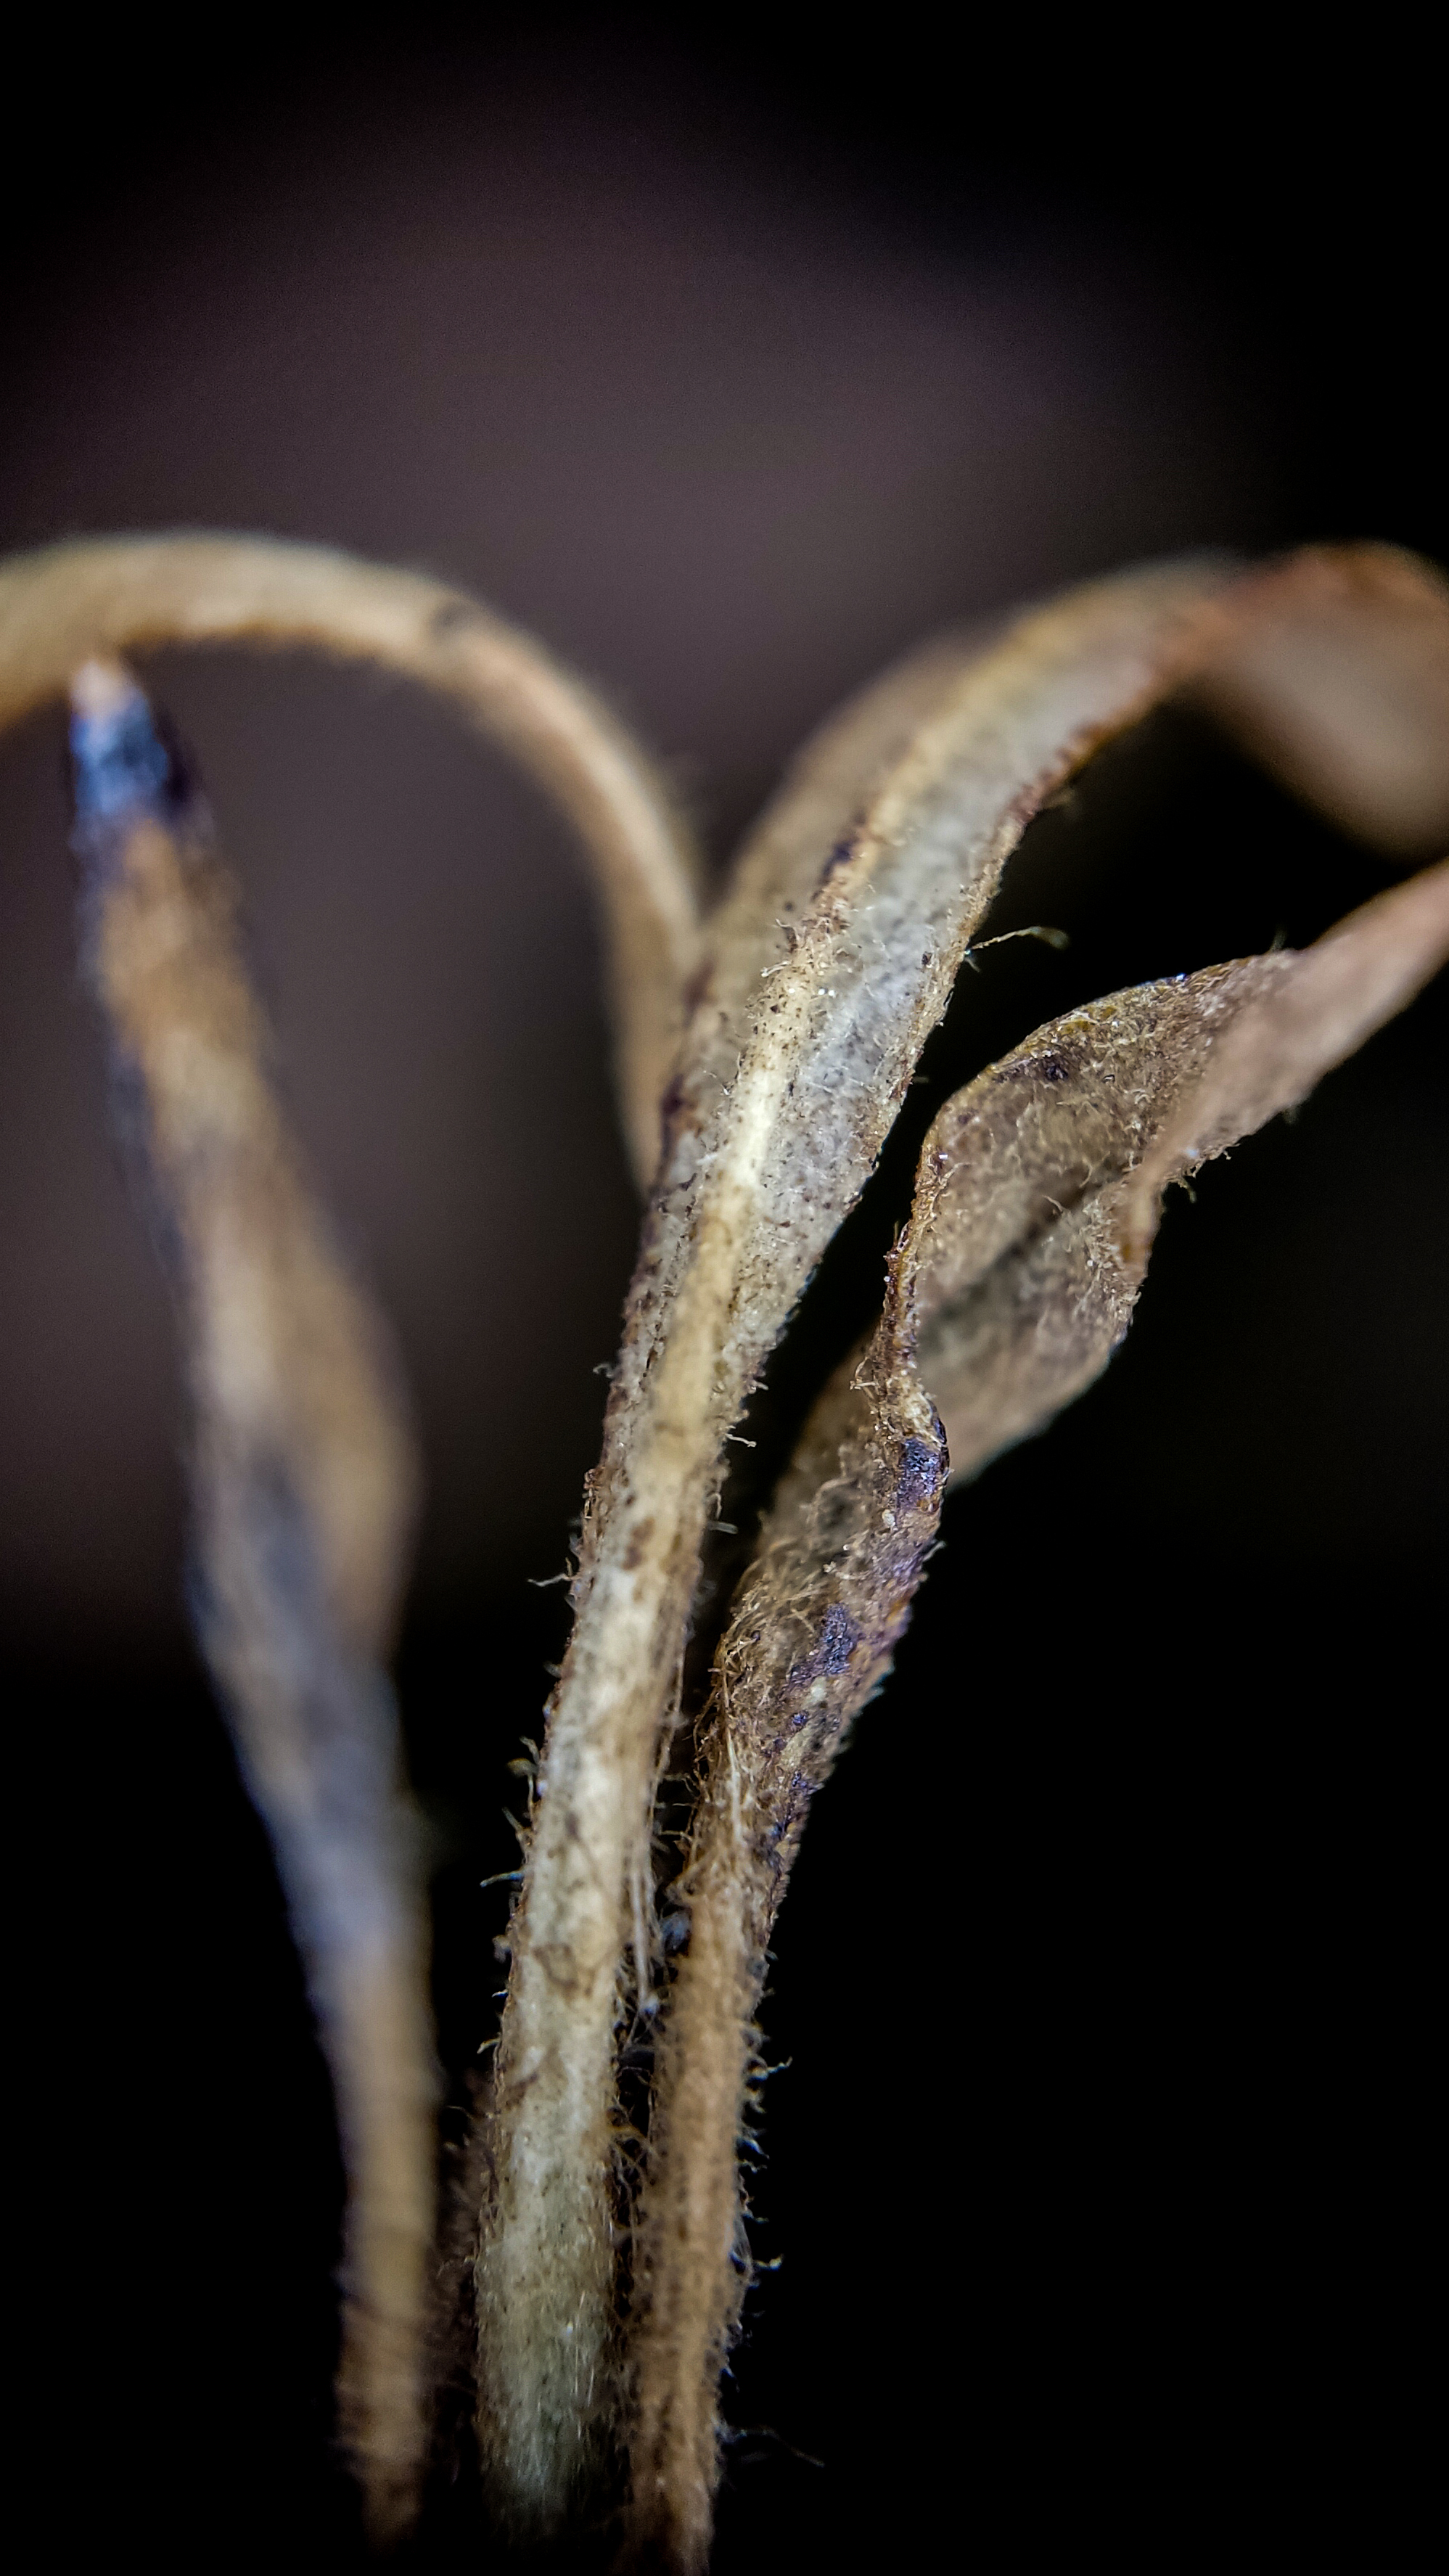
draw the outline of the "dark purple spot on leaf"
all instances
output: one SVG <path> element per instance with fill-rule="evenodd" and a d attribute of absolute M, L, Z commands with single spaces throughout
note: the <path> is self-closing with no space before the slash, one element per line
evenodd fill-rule
<path fill-rule="evenodd" d="M 910 1437 L 903 1444 L 896 1499 L 899 1509 L 909 1510 L 934 1497 L 939 1479 L 940 1458 L 937 1449 L 919 1438 Z"/>

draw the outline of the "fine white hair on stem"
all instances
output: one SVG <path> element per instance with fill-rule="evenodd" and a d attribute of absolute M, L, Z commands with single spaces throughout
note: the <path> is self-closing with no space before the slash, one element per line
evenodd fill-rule
<path fill-rule="evenodd" d="M 0 724 L 58 689 L 83 657 L 175 641 L 308 645 L 433 687 L 524 762 L 574 819 L 593 858 L 608 929 L 622 1096 L 637 1174 L 655 1185 L 571 1585 L 576 1620 L 537 1772 L 487 2136 L 476 2280 L 480 2443 L 488 2491 L 514 2528 L 546 2534 L 577 2509 L 628 2420 L 635 2541 L 692 2570 L 708 2544 L 717 2374 L 734 2318 L 735 2151 L 763 1942 L 812 1789 L 889 1657 L 931 1547 L 948 1462 L 970 1473 L 1086 1384 L 1131 1313 L 1154 1212 L 1139 1195 L 1304 1087 L 1332 1029 L 1341 1054 L 1406 994 L 1439 935 L 1438 896 L 1401 888 L 1345 950 L 1248 961 L 1097 1003 L 1042 1032 L 942 1113 L 874 1342 L 817 1407 L 719 1652 L 690 1870 L 691 1937 L 665 2014 L 626 2349 L 615 2251 L 627 2218 L 616 2034 L 631 2001 L 653 2020 L 651 1814 L 679 1696 L 705 1529 L 718 1520 L 722 1451 L 813 1268 L 861 1191 L 1024 827 L 1101 745 L 1171 694 L 1190 690 L 1306 799 L 1387 851 L 1427 851 L 1449 833 L 1449 594 L 1433 571 L 1385 548 L 1317 549 L 1253 571 L 1209 560 L 1146 568 L 927 647 L 860 696 L 807 747 L 742 852 L 701 967 L 689 845 L 652 770 L 620 727 L 531 641 L 444 585 L 314 549 L 187 536 L 59 547 L 0 569 Z M 354 2186 L 347 2384 L 380 2529 L 403 2514 L 418 2443 L 413 2323 L 428 2216 L 417 2189 L 429 2082 L 413 1877 L 378 1649 L 399 1558 L 406 1452 L 371 1316 L 331 1253 L 283 1134 L 200 807 L 125 674 L 93 661 L 77 692 L 79 844 L 90 874 L 90 967 L 139 1095 L 154 1197 L 170 1224 L 190 1337 L 203 1632 L 282 1863 L 332 2053 Z"/>
<path fill-rule="evenodd" d="M 1359 628 L 1340 612 L 1346 592 L 1374 610 L 1368 651 L 1405 622 L 1414 626 L 1413 667 L 1446 630 L 1444 585 L 1404 556 L 1366 549 L 1316 551 L 1246 575 L 1218 562 L 1169 565 L 1099 583 L 1003 624 L 993 641 L 946 639 L 866 693 L 809 748 L 748 844 L 709 932 L 708 968 L 687 1032 L 580 1545 L 573 1637 L 553 1701 L 522 1888 L 510 1932 L 512 1966 L 499 2050 L 492 2150 L 496 2181 L 478 2264 L 481 2441 L 494 2495 L 517 2523 L 546 2529 L 565 2519 L 623 2404 L 615 2326 L 614 2034 L 625 2003 L 636 1892 L 648 1879 L 651 1793 L 726 1438 L 814 1265 L 862 1188 L 1024 825 L 1101 744 L 1188 683 L 1239 672 L 1245 640 L 1292 601 L 1305 621 L 1329 620 L 1350 660 Z M 1449 761 L 1434 734 L 1424 774 L 1449 801 Z M 1372 828 L 1375 768 L 1368 762 L 1358 821 Z M 1318 792 L 1311 744 L 1298 764 L 1301 792 Z M 1437 665 L 1424 694 L 1429 715 L 1439 708 Z"/>
<path fill-rule="evenodd" d="M 386 2539 L 412 2517 L 424 2458 L 423 2326 L 434 2215 L 434 2073 L 416 1837 L 403 1793 L 397 1720 L 381 1657 L 391 1639 L 414 1519 L 416 1472 L 410 1431 L 382 1324 L 330 1241 L 267 1073 L 268 1039 L 237 941 L 232 890 L 214 855 L 204 803 L 136 685 L 116 664 L 90 661 L 74 679 L 71 730 L 85 971 L 109 1026 L 124 1136 L 174 1274 L 193 1417 L 190 1445 L 194 1615 L 248 1782 L 272 1839 L 335 2088 L 348 2187 L 340 2409 L 374 2532 Z"/>
<path fill-rule="evenodd" d="M 635 2234 L 629 2380 L 631 2475 L 628 2528 L 634 2554 L 695 2576 L 707 2557 L 719 2455 L 718 2385 L 749 2278 L 737 2141 L 746 2123 L 767 1947 L 811 1803 L 858 1712 L 883 1681 L 935 1541 L 948 1464 L 945 1437 L 962 1418 L 960 1374 L 941 1361 L 974 1284 L 990 1281 L 1000 1314 L 986 1368 L 966 1366 L 980 1442 L 998 1448 L 1057 1409 L 1103 1366 L 1131 1307 L 1100 1272 L 1081 1213 L 1118 1179 L 1228 1017 L 1281 968 L 1275 957 L 1121 994 L 1044 1029 L 943 1108 L 922 1148 L 912 1216 L 890 1260 L 881 1323 L 824 1388 L 778 1489 L 724 1631 L 699 1744 L 700 1790 L 684 1866 L 670 1896 L 689 1927 L 661 2028 L 649 2151 Z"/>
<path fill-rule="evenodd" d="M 632 2555 L 696 2576 L 707 2561 L 719 2459 L 718 2385 L 750 2275 L 736 2144 L 746 2126 L 769 1939 L 812 1797 L 834 1763 L 850 1723 L 885 1675 L 935 1539 L 946 1468 L 968 1474 L 1045 1424 L 1099 1374 L 1127 1330 L 1144 1278 L 1163 1187 L 1292 1104 L 1414 995 L 1449 954 L 1449 862 L 1378 898 L 1301 956 L 1287 950 L 1116 994 L 1050 1024 L 945 1105 L 924 1142 L 911 1218 L 890 1260 L 882 1323 L 826 1387 L 776 1495 L 719 1648 L 700 1750 L 700 1789 L 684 1867 L 670 1892 L 688 1927 L 660 2035 L 648 2157 L 635 2230 L 629 2373 L 631 2480 L 627 2524 Z"/>
<path fill-rule="evenodd" d="M 592 863 L 604 914 L 621 1115 L 640 1188 L 652 1181 L 660 1151 L 660 1103 L 678 1045 L 683 991 L 698 954 L 698 863 L 690 833 L 654 764 L 608 708 L 537 641 L 455 587 L 415 572 L 378 566 L 335 550 L 246 537 L 181 533 L 58 544 L 0 565 L 0 729 L 66 689 L 71 673 L 88 657 L 178 643 L 302 647 L 389 670 L 439 694 L 522 765 L 571 819 Z"/>

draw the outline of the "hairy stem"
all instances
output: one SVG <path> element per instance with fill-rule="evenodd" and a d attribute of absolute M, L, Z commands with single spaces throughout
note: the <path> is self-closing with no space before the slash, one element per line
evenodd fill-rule
<path fill-rule="evenodd" d="M 496 2185 L 479 2260 L 481 2435 L 496 2496 L 516 2521 L 547 2529 L 567 2513 L 621 2407 L 613 2329 L 613 2037 L 647 1905 L 651 1784 L 679 1670 L 723 1444 L 808 1275 L 864 1184 L 1007 860 L 1032 813 L 1105 741 L 1178 686 L 1229 680 L 1265 626 L 1294 642 L 1327 637 L 1336 671 L 1404 636 L 1405 667 L 1425 679 L 1412 721 L 1432 741 L 1423 776 L 1443 801 L 1449 779 L 1440 733 L 1449 613 L 1442 583 L 1404 557 L 1368 549 L 1311 553 L 1242 578 L 1221 563 L 1169 566 L 1091 586 L 979 638 L 934 645 L 858 699 L 809 749 L 747 846 L 710 934 L 709 965 L 669 1100 L 666 1147 L 630 1299 L 600 1466 L 592 1479 L 573 1594 L 577 1625 L 551 1711 L 534 1833 L 511 1931 L 513 1966 L 497 2062 Z M 1236 706 L 1272 703 L 1280 665 L 1270 651 L 1240 688 Z M 1304 793 L 1321 777 L 1300 730 L 1293 743 Z M 1373 822 L 1375 768 L 1360 763 L 1360 818 Z"/>
<path fill-rule="evenodd" d="M 892 1262 L 884 1318 L 849 1379 L 831 1389 L 802 1444 L 813 1489 L 803 1513 L 789 1504 L 771 1514 L 721 1647 L 701 1754 L 699 1799 L 685 1868 L 670 1894 L 689 1924 L 659 2040 L 648 2168 L 635 2234 L 628 2531 L 631 2553 L 695 2575 L 707 2561 L 717 2469 L 717 2388 L 750 2274 L 736 2148 L 751 2107 L 750 2079 L 769 1939 L 813 1793 L 827 1775 L 849 1723 L 886 1677 L 937 1529 L 947 1459 L 939 1422 L 914 1370 L 913 1253 L 909 1234 Z"/>
<path fill-rule="evenodd" d="M 496 2498 L 520 2525 L 548 2528 L 564 2520 L 620 2407 L 613 2344 L 612 2066 L 634 1928 L 648 1911 L 650 1790 L 680 1664 L 722 1445 L 813 1266 L 865 1182 L 970 940 L 1029 816 L 1098 743 L 1136 715 L 1200 655 L 1226 575 L 1194 565 L 1103 584 L 1022 620 L 985 656 L 969 647 L 935 653 L 918 677 L 892 675 L 805 763 L 755 836 L 713 929 L 711 974 L 695 1012 L 670 1104 L 668 1142 L 630 1298 L 599 1468 L 591 1480 L 573 1595 L 577 1624 L 550 1715 L 532 1842 L 510 1933 L 513 1963 L 499 2051 L 494 2143 L 497 2183 L 479 2263 L 481 2433 Z"/>
<path fill-rule="evenodd" d="M 1281 952 L 1114 995 L 1049 1025 L 945 1105 L 925 1140 L 911 1220 L 891 1263 L 884 1317 L 875 1335 L 826 1388 L 777 1495 L 721 1645 L 700 1753 L 700 1794 L 685 1868 L 672 1892 L 690 1925 L 660 2033 L 648 2162 L 636 2229 L 629 2530 L 634 2553 L 691 2576 L 706 2562 L 719 2457 L 718 2384 L 750 2272 L 735 2146 L 747 2119 L 767 1945 L 808 1808 L 855 1714 L 880 1683 L 931 1550 L 946 1462 L 923 1378 L 950 1434 L 952 1470 L 968 1474 L 1045 1424 L 1099 1374 L 1126 1331 L 1143 1281 L 1163 1188 L 1297 1100 L 1421 987 L 1449 953 L 1449 863 L 1379 898 L 1303 955 Z"/>

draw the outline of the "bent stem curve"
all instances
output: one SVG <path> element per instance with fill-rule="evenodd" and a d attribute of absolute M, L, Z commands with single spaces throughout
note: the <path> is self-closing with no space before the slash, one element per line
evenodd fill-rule
<path fill-rule="evenodd" d="M 244 537 L 182 533 L 58 544 L 0 565 L 0 729 L 65 691 L 72 673 L 90 657 L 176 644 L 307 648 L 392 671 L 437 693 L 522 765 L 570 818 L 590 858 L 603 905 L 620 1103 L 633 1166 L 642 1189 L 652 1180 L 660 1151 L 659 1104 L 678 1044 L 684 986 L 697 958 L 699 866 L 691 837 L 656 768 L 620 721 L 540 644 L 456 587 L 329 549 Z"/>

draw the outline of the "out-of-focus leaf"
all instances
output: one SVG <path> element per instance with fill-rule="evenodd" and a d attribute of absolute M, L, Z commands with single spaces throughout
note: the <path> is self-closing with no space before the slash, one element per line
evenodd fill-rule
<path fill-rule="evenodd" d="M 1425 859 L 1449 845 L 1449 588 L 1435 568 L 1394 548 L 1305 549 L 1261 595 L 1256 615 L 1236 625 L 1193 689 L 1201 704 L 1286 784 L 1344 829 L 1389 852 Z"/>
<path fill-rule="evenodd" d="M 678 1045 L 683 987 L 698 955 L 697 860 L 690 835 L 657 770 L 622 724 L 540 644 L 461 591 L 422 575 L 370 564 L 335 550 L 228 536 L 167 535 L 63 544 L 0 564 L 0 729 L 67 688 L 72 672 L 90 656 L 174 644 L 232 643 L 271 648 L 301 646 L 391 670 L 439 694 L 522 765 L 569 815 L 591 860 L 604 910 L 621 1111 L 640 1187 L 652 1180 L 660 1145 L 659 1101 Z"/>
<path fill-rule="evenodd" d="M 206 808 L 154 725 L 146 700 L 117 667 L 89 664 L 77 679 L 72 732 L 86 971 L 108 1019 L 127 1139 L 175 1276 L 194 1419 L 190 1455 L 196 1621 L 253 1795 L 271 1833 L 335 2086 L 349 2187 L 341 2393 L 344 2423 L 378 2534 L 395 2532 L 414 2507 L 424 2448 L 421 2342 L 433 2221 L 433 2070 L 416 1840 L 403 1796 L 396 1714 L 378 1655 L 390 1639 L 414 1520 L 417 1468 L 383 1325 L 332 1245 L 267 1075 L 268 1040 L 236 940 L 234 895 L 212 852 Z"/>

